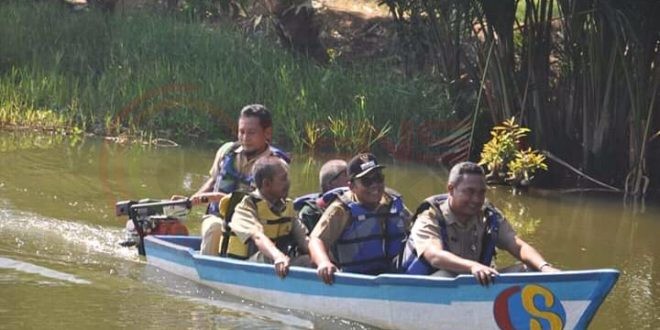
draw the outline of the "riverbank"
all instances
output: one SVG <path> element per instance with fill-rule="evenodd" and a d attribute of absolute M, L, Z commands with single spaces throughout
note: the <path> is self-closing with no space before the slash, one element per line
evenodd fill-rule
<path fill-rule="evenodd" d="M 450 111 L 446 97 L 437 83 L 430 84 L 422 79 L 405 79 L 385 66 L 363 63 L 348 68 L 333 64 L 322 66 L 308 59 L 292 55 L 259 35 L 246 35 L 229 26 L 210 27 L 203 22 L 160 15 L 137 10 L 110 14 L 92 10 L 74 12 L 59 4 L 25 1 L 7 1 L 0 6 L 0 127 L 45 127 L 49 129 L 109 135 L 129 134 L 135 136 L 172 138 L 185 142 L 232 139 L 237 111 L 247 103 L 265 103 L 275 114 L 275 142 L 297 150 L 323 148 L 324 136 L 331 147 L 349 151 L 369 146 L 384 132 L 395 138 L 400 130 L 399 123 L 414 121 L 421 122 L 447 117 Z"/>

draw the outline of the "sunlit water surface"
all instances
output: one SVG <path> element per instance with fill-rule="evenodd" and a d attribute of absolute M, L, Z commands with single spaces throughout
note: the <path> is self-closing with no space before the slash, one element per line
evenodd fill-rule
<path fill-rule="evenodd" d="M 0 328 L 145 328 L 263 328 L 326 329 L 369 328 L 365 325 L 302 311 L 283 310 L 242 300 L 182 279 L 146 265 L 133 249 L 122 248 L 117 244 L 122 238 L 123 219 L 114 217 L 114 203 L 119 200 L 149 198 L 167 198 L 174 194 L 190 195 L 205 179 L 215 151 L 210 148 L 159 148 L 140 146 L 121 146 L 98 139 L 75 140 L 56 136 L 40 136 L 0 132 Z M 574 194 L 547 194 L 531 193 L 514 197 L 510 190 L 499 187 L 489 190 L 489 197 L 514 224 L 520 235 L 540 250 L 546 258 L 562 269 L 615 268 L 622 271 L 619 281 L 591 324 L 592 329 L 628 329 L 657 328 L 660 323 L 660 263 L 655 260 L 660 253 L 660 208 L 647 201 L 646 205 L 625 206 L 619 196 L 591 197 Z M 409 208 L 413 209 L 426 196 L 440 192 L 445 185 L 446 171 L 438 166 L 424 166 L 387 160 L 386 183 L 404 195 Z M 318 168 L 328 156 L 295 155 L 291 170 L 293 196 L 314 191 L 318 188 Z M 187 224 L 193 234 L 199 232 L 201 209 L 188 216 Z M 500 254 L 499 263 L 506 263 L 512 259 Z"/>

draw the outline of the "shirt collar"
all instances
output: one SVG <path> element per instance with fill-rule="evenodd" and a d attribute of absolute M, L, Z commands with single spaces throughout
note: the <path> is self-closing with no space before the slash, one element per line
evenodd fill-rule
<path fill-rule="evenodd" d="M 268 199 L 264 198 L 262 194 L 259 190 L 260 189 L 256 189 L 253 193 L 255 196 L 265 201 L 272 212 L 276 214 L 279 214 L 285 210 L 287 205 L 287 200 L 285 199 L 279 200 L 274 203 L 271 203 Z"/>
<path fill-rule="evenodd" d="M 477 223 L 480 217 L 476 215 L 472 217 L 464 224 L 460 222 L 455 214 L 451 209 L 449 205 L 449 200 L 446 200 L 440 204 L 440 209 L 447 225 L 451 225 L 455 223 L 461 226 L 469 226 L 472 224 Z"/>
<path fill-rule="evenodd" d="M 390 202 L 391 204 L 391 199 L 387 193 L 383 193 L 383 195 L 380 200 L 379 203 L 373 211 L 377 211 L 381 209 L 383 207 L 389 207 Z M 351 201 L 358 203 L 360 203 L 357 198 L 355 194 L 351 191 L 349 191 Z"/>
<path fill-rule="evenodd" d="M 244 149 L 242 145 L 239 146 L 239 147 L 234 150 L 234 152 L 238 154 L 243 152 L 243 148 Z M 263 153 L 271 151 L 270 150 L 270 145 L 268 144 L 265 145 L 267 146 L 266 148 Z"/>

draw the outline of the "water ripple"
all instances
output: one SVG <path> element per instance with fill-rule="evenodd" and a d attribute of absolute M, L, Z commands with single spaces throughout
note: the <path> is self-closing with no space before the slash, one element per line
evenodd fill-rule
<path fill-rule="evenodd" d="M 91 284 L 91 282 L 83 279 L 80 279 L 75 276 L 71 274 L 61 272 L 44 267 L 25 262 L 7 258 L 3 257 L 0 257 L 0 269 L 11 269 L 26 273 L 39 275 L 53 279 L 62 280 L 78 284 Z"/>
<path fill-rule="evenodd" d="M 102 254 L 126 260 L 138 261 L 139 259 L 135 250 L 122 247 L 117 244 L 123 237 L 123 231 L 115 227 L 106 227 L 44 217 L 27 212 L 19 211 L 5 208 L 0 204 L 0 237 L 5 243 L 14 242 L 14 250 L 20 250 L 22 255 L 26 253 L 25 249 L 35 249 L 34 253 L 41 256 L 48 255 L 52 257 L 63 256 L 68 259 L 73 258 L 81 258 L 85 260 L 76 260 L 87 263 L 95 263 L 94 255 Z"/>

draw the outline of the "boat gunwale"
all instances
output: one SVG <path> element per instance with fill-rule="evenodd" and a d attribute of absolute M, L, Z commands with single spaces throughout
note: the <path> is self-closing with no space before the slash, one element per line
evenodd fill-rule
<path fill-rule="evenodd" d="M 353 298 L 425 303 L 423 301 L 395 299 L 385 292 L 383 298 L 345 296 L 340 294 L 332 294 L 339 292 L 333 286 L 322 284 L 318 278 L 315 269 L 310 268 L 291 266 L 287 279 L 307 281 L 319 284 L 313 294 L 308 289 L 301 289 L 293 291 L 285 289 L 285 281 L 265 284 L 261 287 L 247 284 L 243 280 L 234 282 L 219 280 L 217 276 L 223 276 L 237 270 L 243 273 L 250 273 L 268 276 L 274 276 L 273 265 L 215 256 L 202 255 L 196 250 L 191 247 L 175 243 L 177 241 L 184 241 L 195 242 L 202 240 L 197 236 L 146 236 L 145 247 L 156 245 L 177 251 L 176 255 L 181 256 L 181 253 L 189 255 L 193 262 L 199 278 L 203 282 L 209 282 L 230 285 L 237 285 L 259 290 L 269 290 L 314 296 L 324 296 L 349 299 Z M 614 286 L 620 274 L 618 270 L 610 268 L 597 269 L 563 271 L 559 273 L 542 273 L 538 272 L 501 274 L 496 281 L 496 285 L 502 285 L 539 282 L 545 285 L 552 282 L 581 281 L 593 281 L 597 282 L 589 297 L 583 298 L 589 302 L 574 326 L 578 328 L 586 328 L 591 321 L 598 309 Z M 334 277 L 336 286 L 386 287 L 390 289 L 411 289 L 415 287 L 434 289 L 450 289 L 461 286 L 474 287 L 476 281 L 472 275 L 463 274 L 453 278 L 432 277 L 420 275 L 394 274 L 367 275 L 337 272 Z M 208 274 L 200 270 L 200 267 L 219 267 L 226 271 L 219 274 Z M 180 264 L 180 260 L 168 260 Z M 150 252 L 147 248 L 147 261 Z"/>

